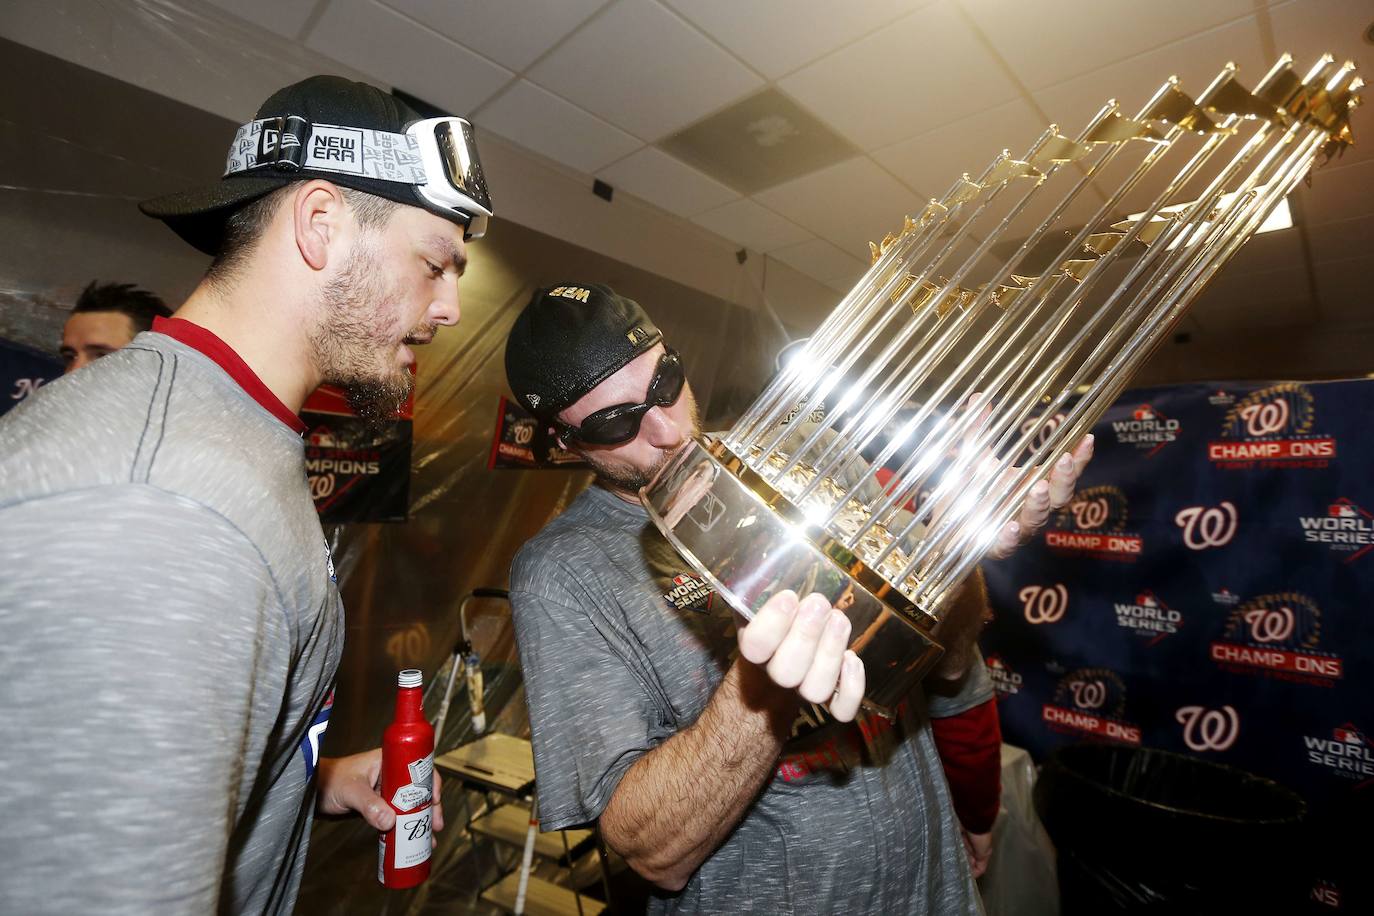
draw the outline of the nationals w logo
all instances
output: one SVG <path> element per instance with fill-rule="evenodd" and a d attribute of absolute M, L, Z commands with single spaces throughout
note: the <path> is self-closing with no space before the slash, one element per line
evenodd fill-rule
<path fill-rule="evenodd" d="M 1067 508 L 1074 518 L 1074 527 L 1080 530 L 1091 530 L 1099 528 L 1107 521 L 1110 511 L 1108 500 L 1103 496 L 1091 499 L 1080 499 L 1071 503 Z"/>
<path fill-rule="evenodd" d="M 1183 530 L 1183 542 L 1189 549 L 1198 551 L 1225 546 L 1235 537 L 1238 525 L 1238 514 L 1235 505 L 1229 501 L 1223 501 L 1216 507 L 1191 506 L 1179 511 L 1175 517 L 1175 524 Z"/>
<path fill-rule="evenodd" d="M 1238 409 L 1239 416 L 1243 423 L 1247 435 L 1254 437 L 1270 436 L 1283 431 L 1288 425 L 1290 414 L 1289 401 L 1283 397 L 1277 397 L 1270 401 L 1245 404 Z"/>
<path fill-rule="evenodd" d="M 1098 486 L 1080 490 L 1074 499 L 1056 513 L 1052 527 L 1088 532 L 1121 531 L 1125 526 L 1129 512 L 1127 499 L 1124 491 L 1112 486 Z"/>
<path fill-rule="evenodd" d="M 1228 750 L 1235 742 L 1239 733 L 1239 717 L 1237 711 L 1229 704 L 1217 709 L 1209 709 L 1196 705 L 1185 706 L 1176 711 L 1176 721 L 1182 725 L 1184 742 L 1190 749 L 1199 752 Z"/>
<path fill-rule="evenodd" d="M 1296 618 L 1292 609 L 1285 605 L 1275 607 L 1258 607 L 1245 611 L 1242 616 L 1249 627 L 1251 639 L 1257 643 L 1284 643 L 1291 639 L 1295 628 Z"/>
<path fill-rule="evenodd" d="M 1045 624 L 1057 622 L 1064 616 L 1067 608 L 1068 594 L 1065 585 L 1059 583 L 1051 586 L 1028 585 L 1019 591 L 1018 598 L 1022 601 L 1025 619 L 1031 624 Z"/>
<path fill-rule="evenodd" d="M 1098 678 L 1090 681 L 1082 680 L 1072 682 L 1067 685 L 1072 694 L 1074 704 L 1078 707 L 1084 709 L 1100 709 L 1106 701 L 1107 695 L 1107 688 L 1104 682 Z"/>
<path fill-rule="evenodd" d="M 1066 419 L 1066 415 L 1062 411 L 1049 416 L 1033 417 L 1025 421 L 1020 427 L 1020 431 L 1023 436 L 1033 433 L 1027 446 L 1028 450 L 1033 452 L 1042 446 Z"/>

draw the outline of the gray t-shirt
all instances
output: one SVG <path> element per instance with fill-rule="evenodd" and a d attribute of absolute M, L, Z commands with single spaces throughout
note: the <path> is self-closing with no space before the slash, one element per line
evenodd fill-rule
<path fill-rule="evenodd" d="M 697 720 L 735 652 L 734 615 L 658 533 L 643 510 L 593 486 L 520 550 L 511 571 L 511 594 L 531 720 L 542 828 L 550 830 L 597 821 L 626 770 L 634 761 Z M 982 665 L 976 663 L 956 696 L 926 700 L 918 688 L 904 705 L 895 724 L 872 714 L 855 723 L 837 724 L 815 706 L 804 707 L 774 775 L 738 827 L 677 894 L 660 893 L 650 906 L 653 912 L 770 913 L 977 914 L 982 912 L 926 717 L 954 715 L 991 698 L 992 689 Z"/>
<path fill-rule="evenodd" d="M 14 913 L 289 913 L 298 890 L 313 806 L 313 771 L 343 639 L 342 609 L 321 527 L 307 489 L 302 439 L 245 393 L 227 373 L 196 349 L 159 334 L 140 334 L 129 347 L 44 388 L 0 421 L 0 820 L 0 911 Z"/>

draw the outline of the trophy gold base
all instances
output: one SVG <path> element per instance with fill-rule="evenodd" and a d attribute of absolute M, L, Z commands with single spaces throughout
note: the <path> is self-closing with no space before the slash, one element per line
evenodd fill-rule
<path fill-rule="evenodd" d="M 933 636 L 937 620 L 917 607 L 854 554 L 806 522 L 801 512 L 721 443 L 700 435 L 683 447 L 639 495 L 657 528 L 730 606 L 749 620 L 771 596 L 789 589 L 801 596 L 819 592 L 848 617 L 852 626 L 850 647 L 864 663 L 866 679 L 865 706 L 888 716 L 944 652 Z"/>

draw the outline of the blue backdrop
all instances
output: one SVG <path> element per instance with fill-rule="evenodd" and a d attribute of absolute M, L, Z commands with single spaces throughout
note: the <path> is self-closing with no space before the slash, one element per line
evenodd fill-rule
<path fill-rule="evenodd" d="M 1374 381 L 1190 385 L 1129 390 L 1094 428 L 1097 448 L 1073 502 L 1011 560 L 985 565 L 995 614 L 982 646 L 998 692 L 1005 736 L 1040 757 L 1058 745 L 1089 739 L 1138 744 L 1203 756 L 1273 778 L 1303 795 L 1312 809 L 1313 905 L 1329 911 L 1363 906 L 1374 825 L 1367 819 L 1374 790 L 1374 576 Z"/>
<path fill-rule="evenodd" d="M 0 415 L 4 413 L 35 392 L 42 384 L 60 377 L 63 371 L 62 363 L 50 355 L 0 337 Z"/>

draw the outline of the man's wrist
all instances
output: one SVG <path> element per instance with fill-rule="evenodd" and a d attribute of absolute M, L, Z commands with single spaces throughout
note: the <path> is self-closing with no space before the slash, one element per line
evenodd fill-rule
<path fill-rule="evenodd" d="M 780 687 L 772 681 L 764 667 L 752 663 L 742 657 L 737 657 L 722 682 L 722 687 L 730 691 L 732 696 L 747 713 L 758 718 L 762 727 L 767 728 L 780 743 L 787 737 L 795 720 L 800 701 L 794 690 Z"/>

